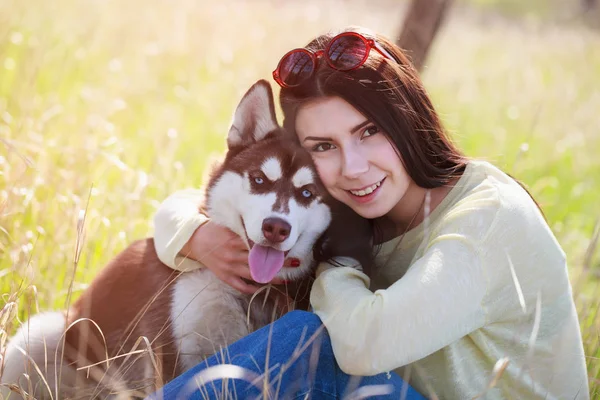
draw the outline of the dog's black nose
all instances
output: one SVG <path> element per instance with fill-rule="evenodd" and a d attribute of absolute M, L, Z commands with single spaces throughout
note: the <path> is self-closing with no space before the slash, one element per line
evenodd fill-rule
<path fill-rule="evenodd" d="M 278 218 L 266 218 L 262 224 L 262 230 L 264 235 L 266 239 L 274 243 L 280 243 L 287 239 L 290 235 L 291 227 L 289 223 L 282 219 Z"/>

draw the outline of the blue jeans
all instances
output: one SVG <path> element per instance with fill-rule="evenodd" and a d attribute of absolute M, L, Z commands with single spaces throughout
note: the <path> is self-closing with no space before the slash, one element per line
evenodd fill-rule
<path fill-rule="evenodd" d="M 387 373 L 366 377 L 351 376 L 341 371 L 335 360 L 329 337 L 320 319 L 313 313 L 302 311 L 293 311 L 271 324 L 243 338 L 179 376 L 145 400 L 206 399 L 226 398 L 231 399 L 263 398 L 282 399 L 339 399 L 349 397 L 354 398 L 397 399 L 426 399 L 394 373 Z"/>

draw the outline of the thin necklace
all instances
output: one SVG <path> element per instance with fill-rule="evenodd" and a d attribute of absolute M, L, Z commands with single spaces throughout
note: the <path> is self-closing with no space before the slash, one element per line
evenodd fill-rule
<path fill-rule="evenodd" d="M 420 206 L 405 229 L 404 232 L 390 253 L 388 258 L 382 268 L 386 268 L 388 264 L 392 257 L 391 257 L 396 251 L 399 247 L 408 231 L 423 207 L 425 203 L 430 204 L 430 192 L 428 188 L 422 201 Z M 429 217 L 426 214 L 424 218 Z"/>

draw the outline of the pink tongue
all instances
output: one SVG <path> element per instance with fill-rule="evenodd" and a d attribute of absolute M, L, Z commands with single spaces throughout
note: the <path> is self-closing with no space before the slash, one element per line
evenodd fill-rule
<path fill-rule="evenodd" d="M 270 282 L 281 269 L 283 267 L 284 259 L 284 252 L 268 247 L 257 245 L 255 244 L 250 251 L 248 259 L 251 275 L 254 280 L 259 283 L 265 283 Z"/>

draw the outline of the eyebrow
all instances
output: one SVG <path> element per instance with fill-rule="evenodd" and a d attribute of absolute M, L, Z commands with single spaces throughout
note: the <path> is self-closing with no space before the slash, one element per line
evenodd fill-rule
<path fill-rule="evenodd" d="M 367 119 L 354 127 L 350 130 L 350 133 L 353 134 L 355 133 L 362 128 L 371 123 L 371 121 Z M 328 137 L 308 136 L 302 141 L 304 142 L 308 140 L 317 141 L 333 141 L 333 139 Z"/>
<path fill-rule="evenodd" d="M 331 138 L 326 137 L 308 136 L 302 141 L 304 142 L 308 140 L 317 141 L 333 141 L 333 139 Z"/>
<path fill-rule="evenodd" d="M 371 121 L 367 119 L 361 123 L 357 125 L 353 128 L 350 131 L 352 135 L 362 128 L 371 123 Z"/>

